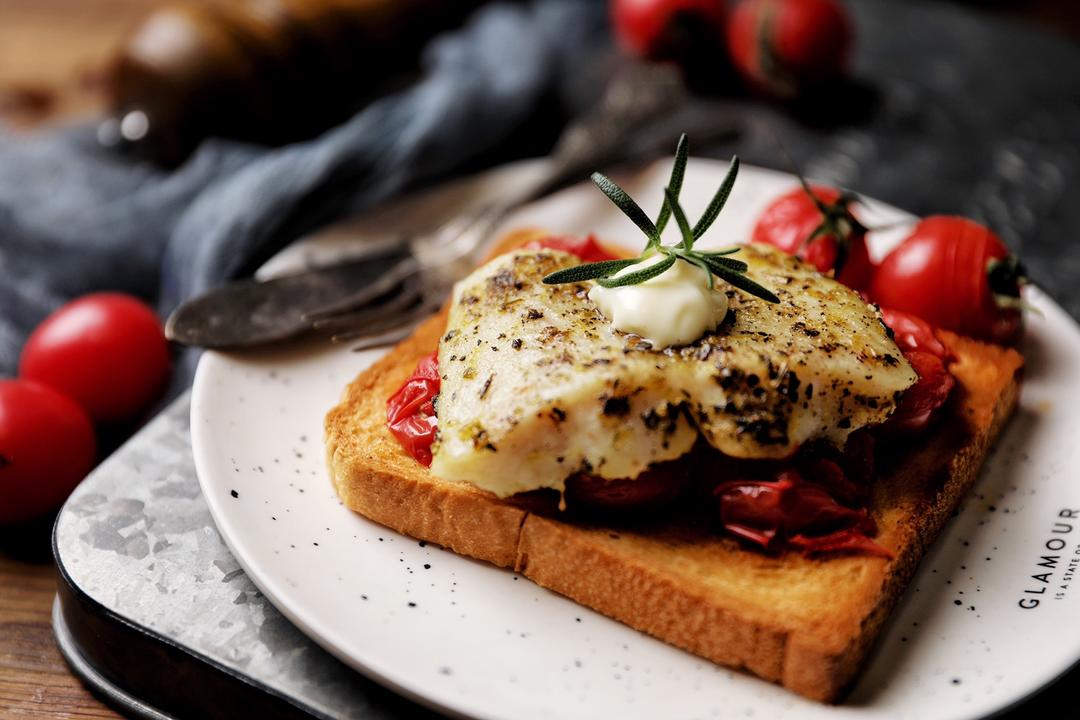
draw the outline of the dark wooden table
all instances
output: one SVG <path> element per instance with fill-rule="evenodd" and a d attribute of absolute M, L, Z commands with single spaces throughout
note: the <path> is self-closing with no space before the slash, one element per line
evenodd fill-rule
<path fill-rule="evenodd" d="M 0 121 L 24 129 L 94 114 L 102 108 L 97 81 L 101 64 L 125 30 L 152 7 L 163 4 L 163 0 L 0 0 Z M 0 717 L 117 718 L 116 714 L 99 702 L 70 674 L 53 641 L 50 615 L 56 584 L 49 546 L 49 521 L 26 528 L 0 530 Z M 993 3 L 994 11 L 1041 24 L 1052 31 L 1080 39 L 1080 4 L 1072 0 L 1029 0 Z"/>

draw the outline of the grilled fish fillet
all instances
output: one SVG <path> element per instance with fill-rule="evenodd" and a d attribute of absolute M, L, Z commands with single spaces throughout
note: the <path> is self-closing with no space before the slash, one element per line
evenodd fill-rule
<path fill-rule="evenodd" d="M 651 464 L 677 458 L 690 450 L 699 435 L 725 455 L 748 459 L 784 459 L 810 439 L 823 439 L 841 447 L 851 431 L 886 420 L 917 376 L 889 336 L 876 311 L 851 290 L 798 260 L 766 246 L 748 245 L 736 256 L 749 264 L 749 275 L 776 293 L 781 302 L 776 306 L 729 288 L 729 316 L 716 331 L 687 346 L 655 350 L 639 338 L 614 331 L 586 296 L 590 283 L 545 286 L 541 279 L 552 271 L 580 263 L 576 256 L 557 251 L 516 251 L 496 258 L 456 285 L 438 359 L 443 385 L 437 403 L 439 427 L 430 470 L 438 478 L 472 483 L 501 497 L 541 488 L 563 489 L 565 479 L 580 470 L 611 479 L 636 477 Z"/>

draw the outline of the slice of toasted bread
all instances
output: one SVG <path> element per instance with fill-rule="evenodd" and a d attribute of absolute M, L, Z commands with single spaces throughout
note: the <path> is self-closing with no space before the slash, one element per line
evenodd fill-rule
<path fill-rule="evenodd" d="M 1017 404 L 1022 359 L 1017 352 L 946 333 L 941 334 L 959 360 L 951 368 L 958 381 L 945 418 L 916 446 L 882 458 L 869 509 L 880 528 L 876 541 L 896 554 L 893 561 L 859 555 L 811 560 L 795 553 L 769 557 L 716 534 L 704 514 L 676 513 L 632 528 L 596 525 L 533 513 L 467 485 L 440 481 L 404 452 L 386 428 L 386 400 L 412 372 L 418 360 L 435 349 L 446 322 L 445 311 L 423 323 L 413 335 L 356 378 L 326 418 L 327 458 L 337 492 L 350 509 L 398 531 L 519 572 L 540 584 L 658 638 L 723 665 L 743 669 L 812 699 L 835 702 L 851 684 L 886 618 L 908 584 L 921 558 L 974 482 L 990 445 Z M 529 238 L 523 234 L 505 245 Z"/>

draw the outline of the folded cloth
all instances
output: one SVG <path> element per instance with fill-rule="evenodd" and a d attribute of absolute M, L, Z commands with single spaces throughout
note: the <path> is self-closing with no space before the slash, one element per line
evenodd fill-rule
<path fill-rule="evenodd" d="M 126 291 L 154 302 L 166 313 L 177 303 L 247 271 L 292 240 L 332 218 L 364 208 L 413 187 L 436 180 L 498 152 L 550 105 L 546 102 L 573 74 L 582 55 L 608 45 L 605 3 L 595 0 L 537 0 L 528 4 L 495 3 L 481 8 L 462 29 L 436 39 L 424 53 L 421 79 L 408 89 L 377 101 L 340 126 L 313 140 L 271 150 L 226 140 L 209 140 L 178 170 L 167 172 L 98 147 L 92 127 L 82 126 L 27 137 L 0 133 L 0 338 L 0 377 L 15 373 L 19 350 L 33 326 L 60 303 L 82 293 L 103 289 Z M 180 362 L 176 388 L 187 384 L 193 364 Z"/>

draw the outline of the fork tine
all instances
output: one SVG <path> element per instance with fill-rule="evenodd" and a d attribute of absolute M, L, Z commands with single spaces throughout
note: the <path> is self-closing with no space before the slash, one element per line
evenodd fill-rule
<path fill-rule="evenodd" d="M 358 352 L 395 343 L 405 338 L 411 333 L 418 322 L 409 322 L 401 327 L 361 339 L 351 349 L 352 352 Z"/>
<path fill-rule="evenodd" d="M 353 311 L 368 305 L 380 297 L 389 293 L 400 284 L 420 272 L 420 267 L 414 258 L 410 257 L 399 262 L 386 273 L 373 283 L 353 294 L 334 302 L 307 312 L 303 315 L 304 320 L 312 322 L 333 317 L 342 313 Z"/>
<path fill-rule="evenodd" d="M 423 291 L 423 286 L 418 276 L 412 276 L 399 285 L 399 290 L 385 294 L 390 298 L 383 302 L 369 304 L 358 310 L 330 316 L 324 315 L 313 322 L 313 329 L 321 331 L 326 331 L 335 333 L 357 327 L 367 322 L 385 315 L 410 308 L 421 298 Z"/>
<path fill-rule="evenodd" d="M 402 326 L 406 326 L 427 316 L 437 307 L 437 303 L 433 301 L 427 301 L 414 306 L 406 312 L 398 315 L 387 316 L 358 328 L 333 335 L 332 340 L 336 342 L 344 342 L 371 337 L 377 337 L 384 333 L 388 333 Z"/>

